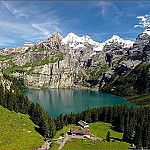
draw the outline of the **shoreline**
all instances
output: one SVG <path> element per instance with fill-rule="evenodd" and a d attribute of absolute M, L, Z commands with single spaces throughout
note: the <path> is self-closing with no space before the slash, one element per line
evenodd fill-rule
<path fill-rule="evenodd" d="M 98 88 L 94 88 L 80 87 L 76 87 L 66 88 L 68 87 L 64 88 L 47 88 L 49 87 L 45 88 L 47 87 L 43 88 L 42 87 L 40 88 L 29 88 L 21 91 L 24 92 L 22 91 L 33 90 L 46 90 L 51 89 L 60 90 L 64 89 L 62 90 L 84 90 L 93 91 L 97 92 L 104 93 L 112 95 L 121 97 L 126 101 L 131 104 L 137 106 L 135 107 L 140 107 L 140 106 L 135 104 L 135 103 L 129 101 L 123 96 L 117 95 L 110 93 L 108 93 L 100 91 L 99 90 Z"/>

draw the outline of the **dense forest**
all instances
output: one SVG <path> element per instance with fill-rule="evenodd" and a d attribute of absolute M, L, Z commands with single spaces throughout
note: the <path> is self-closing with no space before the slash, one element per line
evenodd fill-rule
<path fill-rule="evenodd" d="M 116 105 L 112 107 L 107 107 L 95 108 L 89 109 L 80 113 L 73 113 L 67 114 L 63 116 L 62 114 L 57 117 L 56 119 L 52 119 L 48 114 L 44 112 L 43 108 L 38 104 L 31 103 L 28 98 L 23 95 L 23 94 L 19 92 L 14 90 L 12 86 L 9 90 L 1 84 L 0 85 L 0 105 L 12 111 L 18 112 L 29 115 L 31 120 L 37 125 L 39 126 L 38 132 L 45 137 L 51 138 L 55 135 L 56 131 L 62 129 L 65 125 L 72 124 L 77 124 L 79 120 L 83 120 L 89 123 L 96 122 L 100 121 L 108 123 L 111 123 L 113 129 L 124 133 L 123 138 L 122 140 L 130 143 L 134 143 L 138 149 L 139 148 L 141 147 L 148 148 L 150 145 L 150 108 L 148 107 L 140 107 L 136 109 L 136 108 L 132 107 L 128 108 L 127 106 L 117 105 Z"/>
<path fill-rule="evenodd" d="M 102 91 L 108 93 L 125 97 L 128 101 L 140 106 L 149 105 L 150 105 L 150 64 L 140 63 L 142 64 L 137 65 L 133 70 L 129 70 L 125 73 L 124 74 L 120 74 L 118 78 L 116 80 L 115 78 L 118 74 L 118 72 L 112 76 L 108 82 L 101 90 Z"/>
<path fill-rule="evenodd" d="M 7 75 L 8 74 L 3 73 L 3 77 L 4 79 L 9 81 L 12 82 L 13 89 L 18 90 L 24 90 L 28 88 L 26 86 L 23 78 L 19 78 Z"/>

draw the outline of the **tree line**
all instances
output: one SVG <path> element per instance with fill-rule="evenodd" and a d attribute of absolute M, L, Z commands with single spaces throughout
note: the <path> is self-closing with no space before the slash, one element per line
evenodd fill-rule
<path fill-rule="evenodd" d="M 29 101 L 28 97 L 24 96 L 23 93 L 22 93 L 17 90 L 15 90 L 16 88 L 15 89 L 12 85 L 8 91 L 8 89 L 7 87 L 2 85 L 2 83 L 0 83 L 0 105 L 4 107 L 11 111 L 19 112 L 23 114 L 27 114 L 29 115 L 31 120 L 37 125 L 39 126 L 38 132 L 45 137 L 52 137 L 55 135 L 56 131 L 55 119 L 52 119 L 48 114 L 44 112 L 44 110 L 39 104 L 35 104 Z"/>
<path fill-rule="evenodd" d="M 45 113 L 43 108 L 38 104 L 31 103 L 28 98 L 21 93 L 17 91 L 14 90 L 12 86 L 9 90 L 1 84 L 0 85 L 0 105 L 12 111 L 18 112 L 29 115 L 31 120 L 37 125 L 39 126 L 39 133 L 45 137 L 51 138 L 55 135 L 56 131 L 61 129 L 65 126 L 69 124 L 78 124 L 78 121 L 83 120 L 86 122 L 91 123 L 97 122 L 99 121 L 112 124 L 112 128 L 117 131 L 122 132 L 123 132 L 123 138 L 122 140 L 130 143 L 134 143 L 137 147 L 138 148 L 142 147 L 147 148 L 150 146 L 150 107 L 137 107 L 139 108 L 130 107 L 122 105 L 116 105 L 112 107 L 106 107 L 94 108 L 83 111 L 79 113 L 72 113 L 64 115 L 60 114 L 56 119 L 51 118 L 47 113 Z"/>
<path fill-rule="evenodd" d="M 126 96 L 141 95 L 150 94 L 150 75 L 149 77 L 150 64 L 140 63 L 140 64 L 136 66 L 133 70 L 129 70 L 125 73 L 120 75 L 116 80 L 117 75 L 118 77 L 119 72 L 117 72 L 108 80 L 106 85 L 101 89 L 101 91 L 112 94 L 122 96 Z M 115 90 L 112 90 L 113 89 Z M 150 104 L 150 101 L 149 102 Z"/>

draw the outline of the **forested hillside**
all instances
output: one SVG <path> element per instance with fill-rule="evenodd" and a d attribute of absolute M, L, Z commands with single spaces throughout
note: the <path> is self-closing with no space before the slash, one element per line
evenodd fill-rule
<path fill-rule="evenodd" d="M 40 127 L 36 129 L 38 130 L 38 131 L 42 136 L 46 137 L 47 135 L 51 137 L 55 134 L 56 130 L 55 127 L 55 123 L 54 119 L 51 118 L 48 114 L 44 112 L 43 108 L 38 104 L 31 103 L 28 98 L 23 95 L 23 93 L 21 93 L 13 88 L 13 86 L 11 86 L 9 90 L 1 84 L 0 85 L 0 105 L 7 109 L 11 111 L 19 112 L 23 114 L 28 114 L 33 122 Z"/>
<path fill-rule="evenodd" d="M 115 81 L 111 79 L 110 80 L 103 88 L 102 91 L 105 92 L 109 93 L 126 97 L 127 100 L 134 103 L 138 105 L 150 105 L 150 64 L 141 63 L 132 70 L 128 71 L 124 74 L 117 78 Z"/>
<path fill-rule="evenodd" d="M 44 111 L 39 104 L 35 104 L 30 102 L 27 97 L 26 97 L 21 93 L 16 91 L 12 88 L 8 89 L 1 84 L 0 87 L 0 105 L 1 105 L 5 108 L 7 108 L 12 111 L 19 112 L 24 114 L 28 114 L 33 122 L 40 127 L 36 129 L 39 133 L 45 137 L 51 138 L 55 135 L 56 131 L 62 129 L 65 125 L 72 124 L 77 124 L 79 120 L 83 120 L 90 123 L 92 122 L 96 122 L 100 121 L 108 123 L 110 123 L 114 126 L 114 130 L 116 130 L 124 133 L 123 137 L 123 141 L 126 141 L 130 143 L 134 143 L 138 148 L 141 147 L 145 147 L 145 148 L 149 147 L 150 139 L 150 135 L 149 131 L 150 127 L 150 108 L 148 107 L 140 107 L 136 109 L 133 107 L 129 108 L 126 106 L 120 106 L 106 107 L 89 109 L 80 113 L 74 114 L 76 113 L 66 114 L 64 117 L 62 114 L 55 119 L 53 119 L 46 113 Z"/>

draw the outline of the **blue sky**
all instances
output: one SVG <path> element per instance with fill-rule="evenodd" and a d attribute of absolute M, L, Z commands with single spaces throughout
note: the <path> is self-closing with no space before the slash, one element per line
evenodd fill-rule
<path fill-rule="evenodd" d="M 34 43 L 38 40 L 44 41 L 48 37 L 54 32 L 59 32 L 62 36 L 66 36 L 68 33 L 73 32 L 80 36 L 84 35 L 88 35 L 92 37 L 94 41 L 102 42 L 110 38 L 115 34 L 125 39 L 135 40 L 140 33 L 149 25 L 150 15 L 150 1 L 145 2 L 141 1 L 63 1 L 25 1 L 0 1 L 0 19 L 0 48 L 9 47 L 13 47 L 21 45 L 25 42 L 30 41 Z"/>

